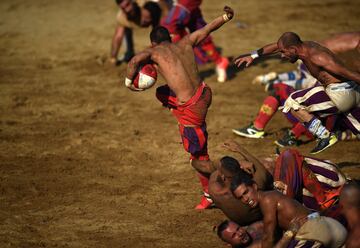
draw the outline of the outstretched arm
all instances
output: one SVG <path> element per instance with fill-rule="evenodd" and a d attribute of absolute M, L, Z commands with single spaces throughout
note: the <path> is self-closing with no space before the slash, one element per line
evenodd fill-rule
<path fill-rule="evenodd" d="M 254 51 L 249 54 L 243 54 L 234 59 L 234 63 L 239 67 L 245 62 L 246 67 L 247 67 L 257 58 L 264 55 L 274 54 L 278 52 L 279 52 L 278 46 L 277 43 L 271 43 L 259 49 Z"/>
<path fill-rule="evenodd" d="M 253 169 L 251 174 L 253 174 L 254 178 L 258 185 L 261 189 L 265 187 L 267 183 L 271 184 L 272 180 L 272 176 L 271 175 L 260 161 L 243 147 L 234 141 L 230 140 L 228 140 L 222 145 L 226 148 L 234 152 L 237 152 L 241 154 L 245 159 L 253 164 L 255 168 Z"/>
<path fill-rule="evenodd" d="M 140 64 L 144 64 L 150 61 L 151 57 L 151 55 L 150 51 L 145 50 L 145 51 L 139 53 L 132 58 L 129 62 L 127 68 L 127 75 L 125 79 L 125 85 L 130 89 L 135 91 L 139 91 L 139 89 L 137 89 L 133 86 L 133 82 L 132 82 L 138 70 Z"/>
<path fill-rule="evenodd" d="M 230 7 L 226 6 L 224 8 L 225 14 L 222 14 L 224 15 L 218 17 L 208 24 L 202 28 L 188 35 L 188 39 L 186 40 L 190 41 L 191 45 L 194 46 L 198 45 L 201 41 L 202 41 L 212 32 L 216 30 L 222 26 L 224 24 L 233 18 L 234 14 L 234 12 Z"/>
<path fill-rule="evenodd" d="M 314 58 L 313 62 L 319 66 L 323 67 L 329 73 L 337 75 L 346 79 L 355 81 L 358 84 L 360 84 L 360 73 L 347 69 L 340 61 L 338 61 L 331 56 L 327 54 L 321 54 L 317 56 L 314 56 Z"/>
<path fill-rule="evenodd" d="M 115 32 L 112 39 L 111 48 L 110 61 L 112 64 L 116 64 L 117 62 L 117 60 L 118 52 L 121 46 L 125 31 L 125 28 L 122 26 L 118 26 L 117 28 L 116 26 Z"/>

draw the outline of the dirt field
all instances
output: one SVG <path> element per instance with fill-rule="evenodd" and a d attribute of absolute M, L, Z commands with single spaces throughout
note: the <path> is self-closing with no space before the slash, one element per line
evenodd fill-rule
<path fill-rule="evenodd" d="M 123 86 L 126 64 L 115 68 L 106 63 L 115 24 L 116 6 L 113 1 L 78 0 L 53 1 L 43 0 L 22 1 L 18 0 L 1 0 L 0 5 L 0 221 L 0 247 L 176 247 L 222 247 L 222 244 L 212 232 L 212 227 L 224 218 L 219 210 L 197 211 L 193 209 L 200 199 L 200 187 L 194 172 L 188 162 L 188 156 L 182 148 L 175 119 L 154 99 L 155 87 L 145 92 L 132 93 Z M 210 20 L 220 14 L 224 3 L 232 6 L 236 12 L 236 18 L 212 35 L 225 56 L 235 56 L 252 50 L 277 39 L 282 32 L 291 30 L 299 33 L 303 39 L 320 40 L 335 32 L 354 31 L 360 27 L 360 2 L 347 0 L 299 1 L 277 0 L 256 0 L 226 1 L 204 0 L 202 8 L 206 20 Z M 243 139 L 232 134 L 231 129 L 248 124 L 256 114 L 261 101 L 266 95 L 262 87 L 250 83 L 255 75 L 273 70 L 281 72 L 295 67 L 276 59 L 269 59 L 241 72 L 234 71 L 232 79 L 224 84 L 217 83 L 212 65 L 201 66 L 200 71 L 214 91 L 213 103 L 208 115 L 209 151 L 212 158 L 217 159 L 226 154 L 232 155 L 219 146 L 222 142 L 231 137 L 259 156 L 265 156 L 275 151 L 273 142 L 289 125 L 279 113 L 267 128 L 268 136 L 261 140 Z M 360 178 L 360 142 L 343 142 L 317 156 L 338 163 L 349 176 Z M 148 32 L 135 32 L 137 52 L 148 44 Z M 313 142 L 298 148 L 306 154 L 314 147 Z M 244 30 L 236 26 L 238 20 L 249 26 Z M 349 54 L 354 58 L 360 54 Z M 158 84 L 164 83 L 160 78 Z"/>

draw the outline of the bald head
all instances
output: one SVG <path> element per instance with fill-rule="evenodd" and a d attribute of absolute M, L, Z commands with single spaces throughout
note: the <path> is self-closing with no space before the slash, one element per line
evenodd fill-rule
<path fill-rule="evenodd" d="M 353 207 L 359 209 L 360 209 L 360 187 L 359 185 L 355 183 L 350 183 L 352 184 L 346 184 L 343 189 L 340 196 L 340 203 L 345 207 L 343 208 Z"/>
<path fill-rule="evenodd" d="M 302 42 L 300 38 L 296 33 L 290 32 L 285 32 L 284 35 L 283 33 L 277 42 L 282 44 L 284 48 L 289 48 L 291 46 L 298 46 L 302 44 Z"/>

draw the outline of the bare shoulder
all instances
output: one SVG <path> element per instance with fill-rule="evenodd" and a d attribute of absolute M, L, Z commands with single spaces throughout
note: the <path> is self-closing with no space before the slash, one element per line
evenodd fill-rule
<path fill-rule="evenodd" d="M 179 47 L 183 47 L 184 48 L 188 46 L 192 46 L 192 43 L 190 39 L 190 35 L 187 35 L 183 37 L 177 44 Z"/>
<path fill-rule="evenodd" d="M 308 52 L 309 58 L 312 62 L 316 64 L 321 65 L 327 62 L 332 59 L 332 52 L 327 48 L 323 46 L 316 42 L 312 41 L 307 41 L 309 42 L 306 42 L 308 48 Z"/>
<path fill-rule="evenodd" d="M 263 203 L 266 204 L 273 204 L 277 202 L 278 202 L 279 198 L 281 198 L 283 195 L 279 193 L 279 192 L 275 190 L 270 190 L 272 191 L 265 191 L 263 197 Z"/>

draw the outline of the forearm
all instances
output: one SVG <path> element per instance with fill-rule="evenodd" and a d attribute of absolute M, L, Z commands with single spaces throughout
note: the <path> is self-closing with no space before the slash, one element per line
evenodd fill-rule
<path fill-rule="evenodd" d="M 243 156 L 243 157 L 254 165 L 255 169 L 255 171 L 254 178 L 258 184 L 259 188 L 263 188 L 265 185 L 265 183 L 270 182 L 272 181 L 272 177 L 261 162 L 254 156 L 244 148 L 240 147 L 239 146 L 237 151 Z"/>
<path fill-rule="evenodd" d="M 259 49 L 252 52 L 251 55 L 253 58 L 257 58 L 258 57 L 267 55 L 274 54 L 280 51 L 279 50 L 277 43 L 273 43 L 266 45 Z"/>
<path fill-rule="evenodd" d="M 111 58 L 117 58 L 118 53 L 121 46 L 124 35 L 124 28 L 122 27 L 117 27 L 113 36 L 112 41 L 111 48 L 111 52 L 110 54 Z"/>
<path fill-rule="evenodd" d="M 189 38 L 192 44 L 193 45 L 197 45 L 201 42 L 212 32 L 216 30 L 221 27 L 221 26 L 233 18 L 233 13 L 232 9 L 228 7 L 224 7 L 224 9 L 225 13 L 215 19 L 202 28 L 194 32 L 189 35 Z"/>
<path fill-rule="evenodd" d="M 133 80 L 137 72 L 138 68 L 140 64 L 145 64 L 150 62 L 151 60 L 151 51 L 144 50 L 146 51 L 141 52 L 136 55 L 129 61 L 127 69 L 127 75 L 126 77 L 131 80 Z"/>

